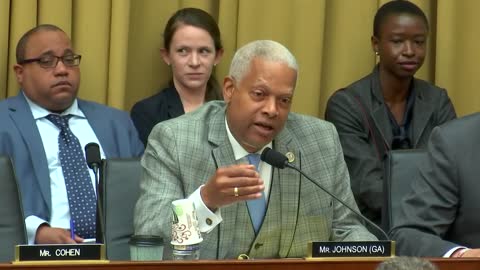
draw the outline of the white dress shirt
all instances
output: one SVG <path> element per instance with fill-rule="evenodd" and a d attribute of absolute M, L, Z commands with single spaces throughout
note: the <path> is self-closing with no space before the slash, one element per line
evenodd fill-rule
<path fill-rule="evenodd" d="M 207 233 L 213 230 L 222 220 L 220 207 L 216 212 L 212 212 L 204 203 L 201 197 L 200 190 L 203 186 L 202 185 L 192 193 L 189 197 L 194 203 L 199 224 L 200 232 Z M 242 163 L 249 164 L 247 157 L 249 153 L 238 142 L 231 133 L 226 120 L 225 123 L 229 141 L 232 147 L 236 161 Z M 258 169 L 260 177 L 264 182 L 265 189 L 264 190 L 266 200 L 268 201 L 271 183 L 272 170 L 272 166 L 260 160 Z M 272 142 L 270 142 L 256 153 L 260 154 L 267 147 L 272 147 Z M 244 201 L 239 203 L 245 203 Z"/>
<path fill-rule="evenodd" d="M 61 130 L 45 117 L 52 113 L 39 106 L 25 96 L 31 110 L 41 137 L 46 156 L 50 178 L 51 200 L 51 219 L 47 221 L 33 215 L 26 217 L 25 221 L 28 240 L 28 244 L 34 244 L 36 232 L 40 224 L 47 223 L 52 227 L 70 229 L 70 213 L 64 177 L 59 158 L 58 136 Z M 71 106 L 60 115 L 73 115 L 68 122 L 71 130 L 79 140 L 83 151 L 86 144 L 93 142 L 100 144 L 94 132 L 85 116 L 78 106 L 77 99 Z M 89 171 L 94 189 L 96 188 L 95 176 L 92 170 Z M 100 147 L 101 158 L 105 158 L 104 150 Z"/>

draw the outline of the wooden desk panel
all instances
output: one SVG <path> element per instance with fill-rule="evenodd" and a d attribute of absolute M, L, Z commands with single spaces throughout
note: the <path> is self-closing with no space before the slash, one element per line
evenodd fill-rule
<path fill-rule="evenodd" d="M 97 270 L 164 270 L 168 269 L 183 270 L 250 270 L 313 270 L 374 270 L 382 260 L 360 260 L 338 261 L 327 260 L 317 261 L 308 261 L 301 259 L 282 259 L 280 260 L 251 260 L 247 261 L 231 260 L 218 260 L 184 261 L 180 262 L 174 261 L 144 262 L 123 262 L 113 261 L 109 263 L 101 264 L 74 264 L 36 265 L 0 264 L 0 270 L 39 269 L 68 270 L 82 269 Z M 437 265 L 440 270 L 480 270 L 480 259 L 431 259 L 432 262 Z"/>

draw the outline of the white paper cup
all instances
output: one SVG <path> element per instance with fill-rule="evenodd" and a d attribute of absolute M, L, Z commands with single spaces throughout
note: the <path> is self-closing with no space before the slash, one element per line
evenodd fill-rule
<path fill-rule="evenodd" d="M 173 217 L 172 228 L 172 239 L 171 244 L 180 246 L 185 245 L 194 245 L 199 243 L 203 241 L 201 234 L 199 229 L 198 222 L 194 205 L 192 201 L 188 199 L 180 199 L 172 202 Z"/>

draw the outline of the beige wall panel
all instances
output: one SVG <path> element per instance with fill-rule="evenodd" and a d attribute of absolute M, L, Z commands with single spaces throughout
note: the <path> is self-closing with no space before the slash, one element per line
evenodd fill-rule
<path fill-rule="evenodd" d="M 19 86 L 16 80 L 15 75 L 13 70 L 13 66 L 16 62 L 15 54 L 16 46 L 19 40 L 24 33 L 35 26 L 37 22 L 37 0 L 25 0 L 23 1 L 11 1 L 10 24 L 9 48 L 8 69 L 8 77 L 7 96 L 13 96 L 17 94 L 19 89 Z"/>
<path fill-rule="evenodd" d="M 290 21 L 291 25 L 290 33 L 287 34 L 290 38 L 287 45 L 296 57 L 299 65 L 299 75 L 292 108 L 292 111 L 317 116 L 319 115 L 319 102 L 321 93 L 320 89 L 322 79 L 321 75 L 322 71 L 323 51 L 324 27 L 325 19 L 324 12 L 319 12 L 325 10 L 325 1 L 309 0 L 303 0 L 295 4 L 296 1 L 292 1 L 291 12 L 292 13 Z"/>
<path fill-rule="evenodd" d="M 161 58 L 159 49 L 163 47 L 163 40 L 162 36 L 164 27 L 169 17 L 178 9 L 178 5 L 177 1 L 167 1 L 145 0 L 143 1 L 131 1 L 130 8 L 130 21 L 129 36 L 128 59 L 126 89 L 128 97 L 125 102 L 125 109 L 130 110 L 131 106 L 137 101 L 153 94 L 166 85 L 170 76 L 170 72 L 168 67 Z"/>
<path fill-rule="evenodd" d="M 438 30 L 437 51 L 437 68 L 436 79 L 438 84 L 447 88 L 456 108 L 457 114 L 464 115 L 479 111 L 480 105 L 480 96 L 478 87 L 480 84 L 480 78 L 478 70 L 478 64 L 480 61 L 480 50 L 478 49 L 480 41 L 480 29 L 478 26 L 478 12 L 480 5 L 480 1 L 463 0 L 465 1 L 439 1 L 438 6 L 438 17 L 443 19 L 438 21 Z"/>
<path fill-rule="evenodd" d="M 302 1 L 282 0 L 264 0 L 260 1 L 254 0 L 243 0 L 239 2 L 238 34 L 237 35 L 238 47 L 240 47 L 251 41 L 259 39 L 272 39 L 288 46 L 291 38 L 289 35 L 292 31 L 292 26 L 295 22 L 293 20 L 291 11 L 294 5 Z"/>
<path fill-rule="evenodd" d="M 237 48 L 237 38 L 238 16 L 238 10 L 239 0 L 220 0 L 218 3 L 218 17 L 217 22 L 219 26 L 221 34 L 222 43 L 224 48 L 224 53 L 222 58 L 220 62 L 215 69 L 215 75 L 221 86 L 223 83 L 224 77 L 228 75 L 230 64 L 234 54 Z"/>
<path fill-rule="evenodd" d="M 179 0 L 179 8 L 194 7 L 202 9 L 208 12 L 214 16 L 214 18 L 217 11 L 218 6 L 217 4 L 218 0 Z"/>
<path fill-rule="evenodd" d="M 253 40 L 262 39 L 271 39 L 280 42 L 290 49 L 297 58 L 300 66 L 300 73 L 299 80 L 293 106 L 293 111 L 317 115 L 318 111 L 319 89 L 318 79 L 320 71 L 318 63 L 321 59 L 320 41 L 323 30 L 323 16 L 319 11 L 324 6 L 324 1 L 315 1 L 301 0 L 297 1 L 287 0 L 258 1 L 252 0 L 239 1 L 239 9 L 237 41 L 237 47 L 240 47 Z M 312 61 L 317 62 L 316 66 L 309 66 L 305 64 Z M 310 36 L 304 36 L 300 33 L 308 34 Z"/>
<path fill-rule="evenodd" d="M 107 96 L 108 78 L 109 48 L 111 9 L 110 1 L 106 0 L 84 0 L 80 1 L 74 1 L 73 24 L 73 28 L 72 37 L 76 51 L 82 55 L 81 70 L 81 82 L 80 86 L 79 97 L 105 104 Z"/>
<path fill-rule="evenodd" d="M 357 80 L 365 76 L 371 72 L 376 63 L 375 55 L 371 46 L 371 40 L 373 25 L 373 17 L 377 9 L 377 3 L 374 1 L 363 1 L 339 0 L 337 1 L 327 1 L 326 10 L 325 9 L 326 17 L 323 59 L 320 64 L 323 66 L 321 90 L 320 112 L 323 119 L 327 101 L 331 94 L 340 88 L 345 87 Z"/>
<path fill-rule="evenodd" d="M 7 95 L 8 73 L 8 69 L 10 69 L 9 58 L 9 39 L 10 33 L 9 29 L 10 7 L 10 0 L 0 0 L 0 100 Z"/>
<path fill-rule="evenodd" d="M 38 0 L 38 24 L 52 24 L 56 25 L 62 29 L 70 36 L 72 32 L 72 0 Z"/>
<path fill-rule="evenodd" d="M 120 109 L 124 109 L 125 98 L 127 98 L 126 87 L 127 66 L 128 50 L 129 21 L 130 9 L 130 0 L 114 0 L 112 3 L 111 15 L 112 14 L 110 29 L 110 40 L 108 81 L 107 100 L 107 104 Z"/>

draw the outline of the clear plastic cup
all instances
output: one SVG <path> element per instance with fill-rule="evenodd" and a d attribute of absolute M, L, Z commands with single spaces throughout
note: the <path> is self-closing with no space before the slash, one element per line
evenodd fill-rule
<path fill-rule="evenodd" d="M 200 256 L 200 246 L 199 244 L 195 244 L 193 245 L 173 245 L 172 255 L 172 259 L 175 260 L 198 260 Z"/>
<path fill-rule="evenodd" d="M 160 236 L 148 235 L 133 235 L 130 239 L 129 243 L 130 247 L 130 257 L 132 261 L 142 261 L 163 260 L 163 251 L 164 249 L 163 240 Z"/>

